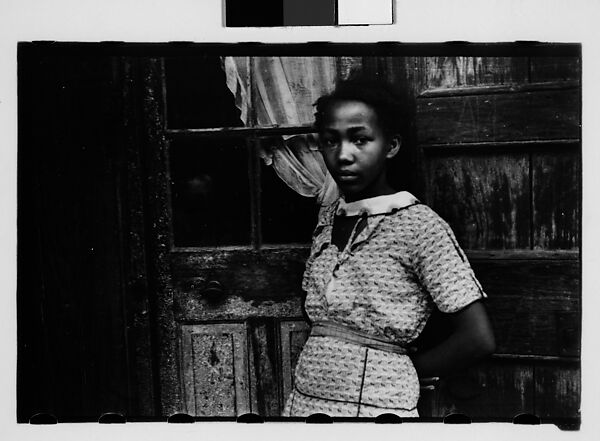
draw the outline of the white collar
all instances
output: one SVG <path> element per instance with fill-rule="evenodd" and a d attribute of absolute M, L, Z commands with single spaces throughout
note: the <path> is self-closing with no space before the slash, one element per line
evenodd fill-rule
<path fill-rule="evenodd" d="M 335 214 L 341 216 L 374 215 L 390 213 L 395 210 L 419 203 L 418 199 L 410 193 L 405 191 L 392 194 L 383 195 L 347 203 L 341 198 Z"/>

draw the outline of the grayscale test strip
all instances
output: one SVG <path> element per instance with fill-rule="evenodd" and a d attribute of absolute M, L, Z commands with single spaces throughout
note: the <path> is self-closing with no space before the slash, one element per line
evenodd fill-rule
<path fill-rule="evenodd" d="M 225 27 L 266 27 L 289 26 L 326 26 L 349 25 L 380 25 L 393 23 L 393 0 L 371 0 L 367 9 L 364 2 L 360 0 L 259 0 L 250 2 L 242 0 L 225 0 Z"/>

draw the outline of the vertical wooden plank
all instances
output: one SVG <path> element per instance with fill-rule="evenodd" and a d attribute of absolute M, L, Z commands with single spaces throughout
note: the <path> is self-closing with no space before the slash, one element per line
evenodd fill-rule
<path fill-rule="evenodd" d="M 308 324 L 303 321 L 282 321 L 280 324 L 282 375 L 282 403 L 285 403 L 293 388 L 293 382 L 294 372 L 299 355 L 308 337 L 310 329 Z"/>
<path fill-rule="evenodd" d="M 535 383 L 536 399 L 535 414 L 542 419 L 565 418 L 580 418 L 580 411 L 581 377 L 579 363 L 571 364 L 558 364 L 560 363 L 544 364 L 539 363 L 535 368 Z"/>
<path fill-rule="evenodd" d="M 577 300 L 576 307 L 569 310 L 568 306 L 563 308 L 555 313 L 556 329 L 558 336 L 557 341 L 558 351 L 560 356 L 571 357 L 580 357 L 581 353 L 581 323 L 582 319 L 581 308 L 580 274 L 574 288 L 577 293 Z"/>
<path fill-rule="evenodd" d="M 280 371 L 278 363 L 278 351 L 279 347 L 275 332 L 273 319 L 250 319 L 248 322 L 249 327 L 250 345 L 250 379 L 252 383 L 251 389 L 252 393 L 253 412 L 263 416 L 279 416 L 283 407 L 280 401 Z"/>
<path fill-rule="evenodd" d="M 131 398 L 127 414 L 137 416 L 157 414 L 156 381 L 153 364 L 153 350 L 151 341 L 150 304 L 146 262 L 142 172 L 139 144 L 140 143 L 138 127 L 142 118 L 139 111 L 140 87 L 136 75 L 137 63 L 131 58 L 124 57 L 113 60 L 114 81 L 119 87 L 120 116 L 122 121 L 116 144 L 121 146 L 118 150 L 124 152 L 124 161 L 117 176 L 120 184 L 121 217 L 122 221 L 121 236 L 123 243 L 126 302 L 128 351 L 131 360 L 128 368 Z"/>
<path fill-rule="evenodd" d="M 529 248 L 530 237 L 529 160 L 528 155 L 522 154 L 505 155 L 501 154 L 475 154 L 463 155 L 439 154 L 428 158 L 427 189 L 427 201 L 452 227 L 462 247 L 468 249 L 506 249 Z"/>
<path fill-rule="evenodd" d="M 181 396 L 183 400 L 183 408 L 185 412 L 190 415 L 194 415 L 196 407 L 195 392 L 194 365 L 194 360 L 191 354 L 193 354 L 192 339 L 192 335 L 191 328 L 181 327 L 180 332 L 179 357 L 181 365 L 181 372 L 180 376 L 181 380 Z"/>
<path fill-rule="evenodd" d="M 382 64 L 386 80 L 400 89 L 405 91 L 408 99 L 414 100 L 422 91 L 426 89 L 426 62 L 427 58 L 423 57 L 382 57 Z"/>
<path fill-rule="evenodd" d="M 566 81 L 579 81 L 581 73 L 580 60 L 578 57 L 530 57 L 530 81 L 534 83 L 539 82 Z"/>
<path fill-rule="evenodd" d="M 382 57 L 372 56 L 363 56 L 362 59 L 362 68 L 361 73 L 365 76 L 371 79 L 380 79 L 385 80 L 384 71 L 384 65 Z"/>
<path fill-rule="evenodd" d="M 234 348 L 234 362 L 236 405 L 236 410 L 238 416 L 253 411 L 250 399 L 249 360 L 247 330 L 246 324 L 231 324 L 227 326 L 231 329 Z"/>
<path fill-rule="evenodd" d="M 218 324 L 182 325 L 180 339 L 181 349 L 181 364 L 185 403 L 185 409 L 188 414 L 198 416 L 234 416 L 251 412 L 248 355 L 248 342 L 245 325 L 238 323 Z"/>
<path fill-rule="evenodd" d="M 533 185 L 533 243 L 534 249 L 578 249 L 580 245 L 580 228 L 579 223 L 581 207 L 581 169 L 580 156 L 578 151 L 569 150 L 544 153 L 534 153 L 532 159 Z"/>
<path fill-rule="evenodd" d="M 427 85 L 426 72 L 426 57 L 406 57 L 399 62 L 395 62 L 393 57 L 388 65 L 396 63 L 397 69 L 391 68 L 391 72 L 398 71 L 403 73 L 399 76 L 404 79 L 399 88 L 405 90 L 408 111 L 406 115 L 408 120 L 406 128 L 406 132 L 403 136 L 403 147 L 397 156 L 398 160 L 409 165 L 408 172 L 405 168 L 401 173 L 409 177 L 409 181 L 406 185 L 406 189 L 410 191 L 417 197 L 421 199 L 425 199 L 426 179 L 426 163 L 422 149 L 418 148 L 417 117 L 417 98 L 422 91 L 426 89 Z"/>
<path fill-rule="evenodd" d="M 487 361 L 476 366 L 442 379 L 435 391 L 423 391 L 419 404 L 419 414 L 423 417 L 429 417 L 442 418 L 452 413 L 462 413 L 473 419 L 508 420 L 521 413 L 534 413 L 534 384 L 533 367 L 525 363 L 511 362 Z"/>
<path fill-rule="evenodd" d="M 527 82 L 528 59 L 524 57 L 472 57 L 457 56 L 453 57 L 426 57 L 426 80 L 428 89 L 491 85 L 496 85 Z"/>
<path fill-rule="evenodd" d="M 167 417 L 182 410 L 183 404 L 181 400 L 177 352 L 177 331 L 173 313 L 173 290 L 169 259 L 172 242 L 172 223 L 170 193 L 170 179 L 168 167 L 168 145 L 164 132 L 164 68 L 162 59 L 141 59 L 139 68 L 142 80 L 142 114 L 144 118 L 141 128 L 143 134 L 141 146 L 144 175 L 144 205 L 146 209 L 146 247 L 148 266 L 148 287 L 150 291 L 156 293 L 154 301 L 155 306 L 154 327 L 156 347 L 160 349 L 157 354 L 160 379 L 160 415 Z"/>
<path fill-rule="evenodd" d="M 345 80 L 362 72 L 362 57 L 341 56 L 336 58 L 337 75 L 340 80 Z"/>

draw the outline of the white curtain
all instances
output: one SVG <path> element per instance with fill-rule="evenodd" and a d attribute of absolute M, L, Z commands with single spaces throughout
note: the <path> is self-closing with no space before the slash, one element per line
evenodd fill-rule
<path fill-rule="evenodd" d="M 334 57 L 224 57 L 223 62 L 228 87 L 235 97 L 236 105 L 241 110 L 241 119 L 246 126 L 259 125 L 296 125 L 311 124 L 314 119 L 313 103 L 322 95 L 331 91 L 335 85 L 336 75 L 336 62 Z M 261 156 L 267 165 L 273 166 L 278 176 L 290 187 L 298 193 L 307 197 L 315 197 L 320 205 L 329 205 L 340 195 L 337 186 L 328 172 L 318 149 L 314 135 L 298 135 L 289 137 L 282 137 L 281 141 L 263 149 Z"/>

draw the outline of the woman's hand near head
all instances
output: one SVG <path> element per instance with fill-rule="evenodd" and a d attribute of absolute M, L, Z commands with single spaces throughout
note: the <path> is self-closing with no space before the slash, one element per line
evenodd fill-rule
<path fill-rule="evenodd" d="M 422 352 L 409 353 L 419 377 L 435 377 L 445 375 L 457 369 L 463 368 L 476 361 L 493 353 L 496 347 L 493 330 L 484 306 L 481 301 L 476 301 L 456 313 L 448 314 L 453 330 L 449 337 L 437 346 Z"/>

